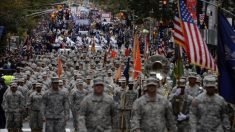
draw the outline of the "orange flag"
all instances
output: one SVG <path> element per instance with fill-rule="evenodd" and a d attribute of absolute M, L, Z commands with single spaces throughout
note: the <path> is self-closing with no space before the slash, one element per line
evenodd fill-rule
<path fill-rule="evenodd" d="M 57 63 L 58 65 L 56 66 L 58 66 L 57 70 L 57 74 L 58 76 L 60 80 L 61 78 L 63 66 L 62 68 L 62 62 L 60 57 L 58 57 Z"/>
<path fill-rule="evenodd" d="M 114 75 L 115 79 L 114 77 L 115 81 L 116 81 L 121 78 L 121 65 L 115 72 L 115 77 Z"/>
<path fill-rule="evenodd" d="M 133 57 L 135 60 L 136 55 L 136 51 L 138 40 L 138 35 L 136 33 L 134 36 L 134 43 L 132 53 L 133 53 Z"/>
<path fill-rule="evenodd" d="M 141 57 L 140 52 L 139 41 L 137 38 L 136 47 L 136 52 L 134 60 L 134 79 L 137 79 L 139 75 L 142 71 Z"/>

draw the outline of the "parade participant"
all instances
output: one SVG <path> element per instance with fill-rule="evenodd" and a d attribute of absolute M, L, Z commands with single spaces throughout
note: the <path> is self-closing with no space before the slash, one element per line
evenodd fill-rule
<path fill-rule="evenodd" d="M 112 98 L 106 94 L 104 92 L 104 87 L 105 87 L 103 79 L 99 78 L 95 78 L 97 79 L 94 79 L 94 84 L 93 89 L 94 87 L 94 92 L 86 97 L 84 99 L 81 103 L 80 111 L 79 112 L 78 117 L 79 115 L 78 124 L 79 128 L 79 132 L 112 132 L 112 120 L 115 114 L 114 109 L 114 102 Z"/>
<path fill-rule="evenodd" d="M 59 80 L 59 89 L 64 92 L 65 92 L 65 93 L 68 97 L 69 93 L 68 89 L 65 88 L 63 80 Z"/>
<path fill-rule="evenodd" d="M 186 84 L 186 80 L 184 79 L 180 79 L 178 83 L 177 89 L 172 98 L 170 101 L 172 105 L 173 111 L 174 116 L 175 114 L 175 118 L 177 122 L 178 132 L 188 132 L 190 131 L 189 118 L 189 110 L 192 99 L 192 97 L 184 93 Z"/>
<path fill-rule="evenodd" d="M 0 104 L 2 104 L 3 100 L 3 96 L 7 90 L 9 88 L 5 85 L 4 80 L 5 79 L 0 78 Z M 0 106 L 0 129 L 1 129 L 5 128 L 6 124 L 6 122 L 5 111 L 4 111 L 2 106 Z"/>
<path fill-rule="evenodd" d="M 156 132 L 154 131 L 163 132 L 167 131 L 170 132 L 176 132 L 177 130 L 176 123 L 175 125 L 174 117 L 172 113 L 172 109 L 169 101 L 163 96 L 159 94 L 157 94 L 157 88 L 159 88 L 159 82 L 157 79 L 153 78 L 148 78 L 146 81 L 147 93 L 135 101 L 133 105 L 133 116 L 131 120 L 131 131 L 134 132 Z"/>
<path fill-rule="evenodd" d="M 92 87 L 92 83 L 91 76 L 87 76 L 86 79 L 84 86 L 85 84 L 85 88 L 89 93 L 93 91 Z"/>
<path fill-rule="evenodd" d="M 50 86 L 50 80 L 48 78 L 48 74 L 46 72 L 42 74 L 43 83 L 46 89 L 47 90 Z"/>
<path fill-rule="evenodd" d="M 43 94 L 41 90 L 42 90 L 42 85 L 41 83 L 37 83 L 35 87 L 36 87 L 36 91 L 30 95 L 29 99 L 27 103 L 27 107 L 29 108 L 30 114 L 30 120 L 29 125 L 30 127 L 32 132 L 42 132 L 43 126 L 43 121 L 41 111 L 42 102 L 42 98 Z"/>
<path fill-rule="evenodd" d="M 191 132 L 230 132 L 230 124 L 227 113 L 226 108 L 227 105 L 224 99 L 220 95 L 216 94 L 217 87 L 216 78 L 210 75 L 205 77 L 203 81 L 204 87 L 206 90 L 206 92 L 204 92 L 198 96 L 193 100 L 190 112 L 190 116 Z"/>
<path fill-rule="evenodd" d="M 83 81 L 80 79 L 77 81 L 76 88 L 71 91 L 71 96 L 70 94 L 71 98 L 70 96 L 71 109 L 73 117 L 73 123 L 75 130 L 75 132 L 78 132 L 78 128 L 79 128 L 78 124 L 78 120 L 76 119 L 78 119 L 77 114 L 78 116 L 78 111 L 80 110 L 81 102 L 87 94 L 87 90 L 86 92 L 83 85 Z"/>
<path fill-rule="evenodd" d="M 189 72 L 188 80 L 188 84 L 186 86 L 185 90 L 185 94 L 192 96 L 194 98 L 203 92 L 203 90 L 199 88 L 199 87 L 196 82 L 197 80 L 197 74 L 194 72 Z"/>
<path fill-rule="evenodd" d="M 24 109 L 25 104 L 24 103 L 24 98 L 20 91 L 17 90 L 17 85 L 14 81 L 10 86 L 10 90 L 4 94 L 4 98 L 3 101 L 2 106 L 5 112 L 6 116 L 6 120 L 7 124 L 6 126 L 8 130 L 8 132 L 19 132 L 21 130 L 22 126 L 22 113 Z"/>
<path fill-rule="evenodd" d="M 128 131 L 130 130 L 130 126 L 131 112 L 133 105 L 134 101 L 136 100 L 138 95 L 136 91 L 133 90 L 134 84 L 134 80 L 130 79 L 129 82 L 128 87 L 128 91 L 124 92 L 121 97 L 121 102 L 120 106 L 121 106 L 119 110 L 120 110 L 120 129 L 123 131 Z"/>
<path fill-rule="evenodd" d="M 46 129 L 45 127 L 46 132 L 65 132 L 65 128 L 66 122 L 69 118 L 69 103 L 67 95 L 62 91 L 59 88 L 59 81 L 58 77 L 54 77 L 50 80 L 52 80 L 52 88 L 45 92 L 42 99 L 42 112 L 43 120 L 46 121 Z"/>

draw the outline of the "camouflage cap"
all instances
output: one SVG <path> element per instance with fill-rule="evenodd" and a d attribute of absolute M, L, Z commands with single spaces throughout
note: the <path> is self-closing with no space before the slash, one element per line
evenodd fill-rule
<path fill-rule="evenodd" d="M 149 77 L 146 81 L 146 86 L 152 85 L 159 86 L 159 80 L 155 78 L 150 77 L 150 79 Z"/>
<path fill-rule="evenodd" d="M 57 77 L 52 77 L 51 79 L 52 83 L 59 83 L 59 78 Z"/>
<path fill-rule="evenodd" d="M 40 83 L 36 83 L 36 87 L 42 87 L 42 84 Z"/>
<path fill-rule="evenodd" d="M 189 72 L 188 78 L 197 78 L 197 73 L 193 72 Z"/>
<path fill-rule="evenodd" d="M 203 81 L 204 87 L 213 87 L 217 89 L 217 79 L 213 76 L 208 76 L 204 77 L 204 80 Z"/>
<path fill-rule="evenodd" d="M 10 87 L 17 87 L 17 83 L 14 82 L 10 84 Z"/>
<path fill-rule="evenodd" d="M 93 80 L 95 86 L 96 85 L 104 85 L 104 80 L 101 78 L 99 77 Z"/>

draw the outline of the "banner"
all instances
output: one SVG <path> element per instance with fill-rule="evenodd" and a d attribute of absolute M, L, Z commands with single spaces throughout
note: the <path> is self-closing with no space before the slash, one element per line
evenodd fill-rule
<path fill-rule="evenodd" d="M 221 96 L 223 96 L 226 101 L 231 103 L 235 104 L 235 33 L 231 26 L 223 14 L 219 14 L 219 29 L 218 33 L 219 33 L 218 52 L 218 63 L 220 75 L 219 76 L 219 92 Z"/>

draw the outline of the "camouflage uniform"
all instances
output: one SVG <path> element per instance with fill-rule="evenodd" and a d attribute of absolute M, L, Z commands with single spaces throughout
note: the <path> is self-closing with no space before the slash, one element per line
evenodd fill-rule
<path fill-rule="evenodd" d="M 28 107 L 30 110 L 30 120 L 29 125 L 32 131 L 33 132 L 38 132 L 42 131 L 43 126 L 42 113 L 41 114 L 42 98 L 43 94 L 41 91 L 40 93 L 35 91 L 35 92 L 30 95 L 28 102 Z"/>
<path fill-rule="evenodd" d="M 78 125 L 79 127 L 79 132 L 112 132 L 112 118 L 113 118 L 115 114 L 114 107 L 114 102 L 112 98 L 106 94 L 103 94 L 103 96 L 99 97 L 93 94 L 89 94 L 91 95 L 86 96 L 82 102 L 81 105 L 79 113 Z"/>
<path fill-rule="evenodd" d="M 190 95 L 191 97 L 195 97 L 202 93 L 204 91 L 201 89 L 200 88 L 196 83 L 194 86 L 190 86 L 188 85 L 190 84 L 186 85 L 185 92 L 186 95 Z"/>
<path fill-rule="evenodd" d="M 81 102 L 84 98 L 86 96 L 87 92 L 83 90 L 84 91 L 82 91 L 78 89 L 73 89 L 71 93 L 71 99 L 70 97 L 71 105 L 71 109 L 73 117 L 73 124 L 76 132 L 79 126 L 78 125 L 78 119 L 77 121 L 78 117 L 77 119 L 78 112 L 80 109 Z"/>
<path fill-rule="evenodd" d="M 130 122 L 131 116 L 131 112 L 133 105 L 134 101 L 136 100 L 138 95 L 137 94 L 134 90 L 128 90 L 128 91 L 122 94 L 121 98 L 121 102 L 119 110 L 121 111 L 120 114 L 120 116 L 121 120 L 120 118 L 121 123 L 120 121 L 121 127 L 119 128 L 124 129 L 130 129 Z"/>
<path fill-rule="evenodd" d="M 192 132 L 229 132 L 230 130 L 230 125 L 226 111 L 226 104 L 223 98 L 217 94 L 213 95 L 215 96 L 209 97 L 205 92 L 196 97 L 191 108 L 190 114 L 190 118 L 191 128 Z"/>
<path fill-rule="evenodd" d="M 4 110 L 6 115 L 7 127 L 9 131 L 10 132 L 12 128 L 13 129 L 21 129 L 22 125 L 22 113 L 21 113 L 23 110 L 25 105 L 24 103 L 25 100 L 23 96 L 20 91 L 13 92 L 10 90 L 4 94 L 4 98 L 3 101 L 2 106 Z"/>
<path fill-rule="evenodd" d="M 131 122 L 131 127 L 133 132 L 137 131 L 138 129 L 142 132 L 166 132 L 168 129 L 168 132 L 176 132 L 177 130 L 172 112 L 172 109 L 170 103 L 166 98 L 159 94 L 156 95 L 156 97 L 155 101 L 151 101 L 149 96 L 147 94 L 145 95 L 135 101 L 133 107 L 133 116 Z"/>
<path fill-rule="evenodd" d="M 42 114 L 45 119 L 46 117 L 46 132 L 65 132 L 65 126 L 66 124 L 65 119 L 66 121 L 69 117 L 69 103 L 68 98 L 65 92 L 61 91 L 62 90 L 54 91 L 53 89 L 49 89 L 43 96 L 42 101 Z"/>
<path fill-rule="evenodd" d="M 173 110 L 173 114 L 175 115 L 175 118 L 177 121 L 178 132 L 188 132 L 190 131 L 189 118 L 189 109 L 191 104 L 192 98 L 190 96 L 186 95 L 177 95 L 179 96 L 174 96 L 171 101 Z M 182 119 L 179 119 L 179 117 L 182 114 L 186 117 Z"/>

